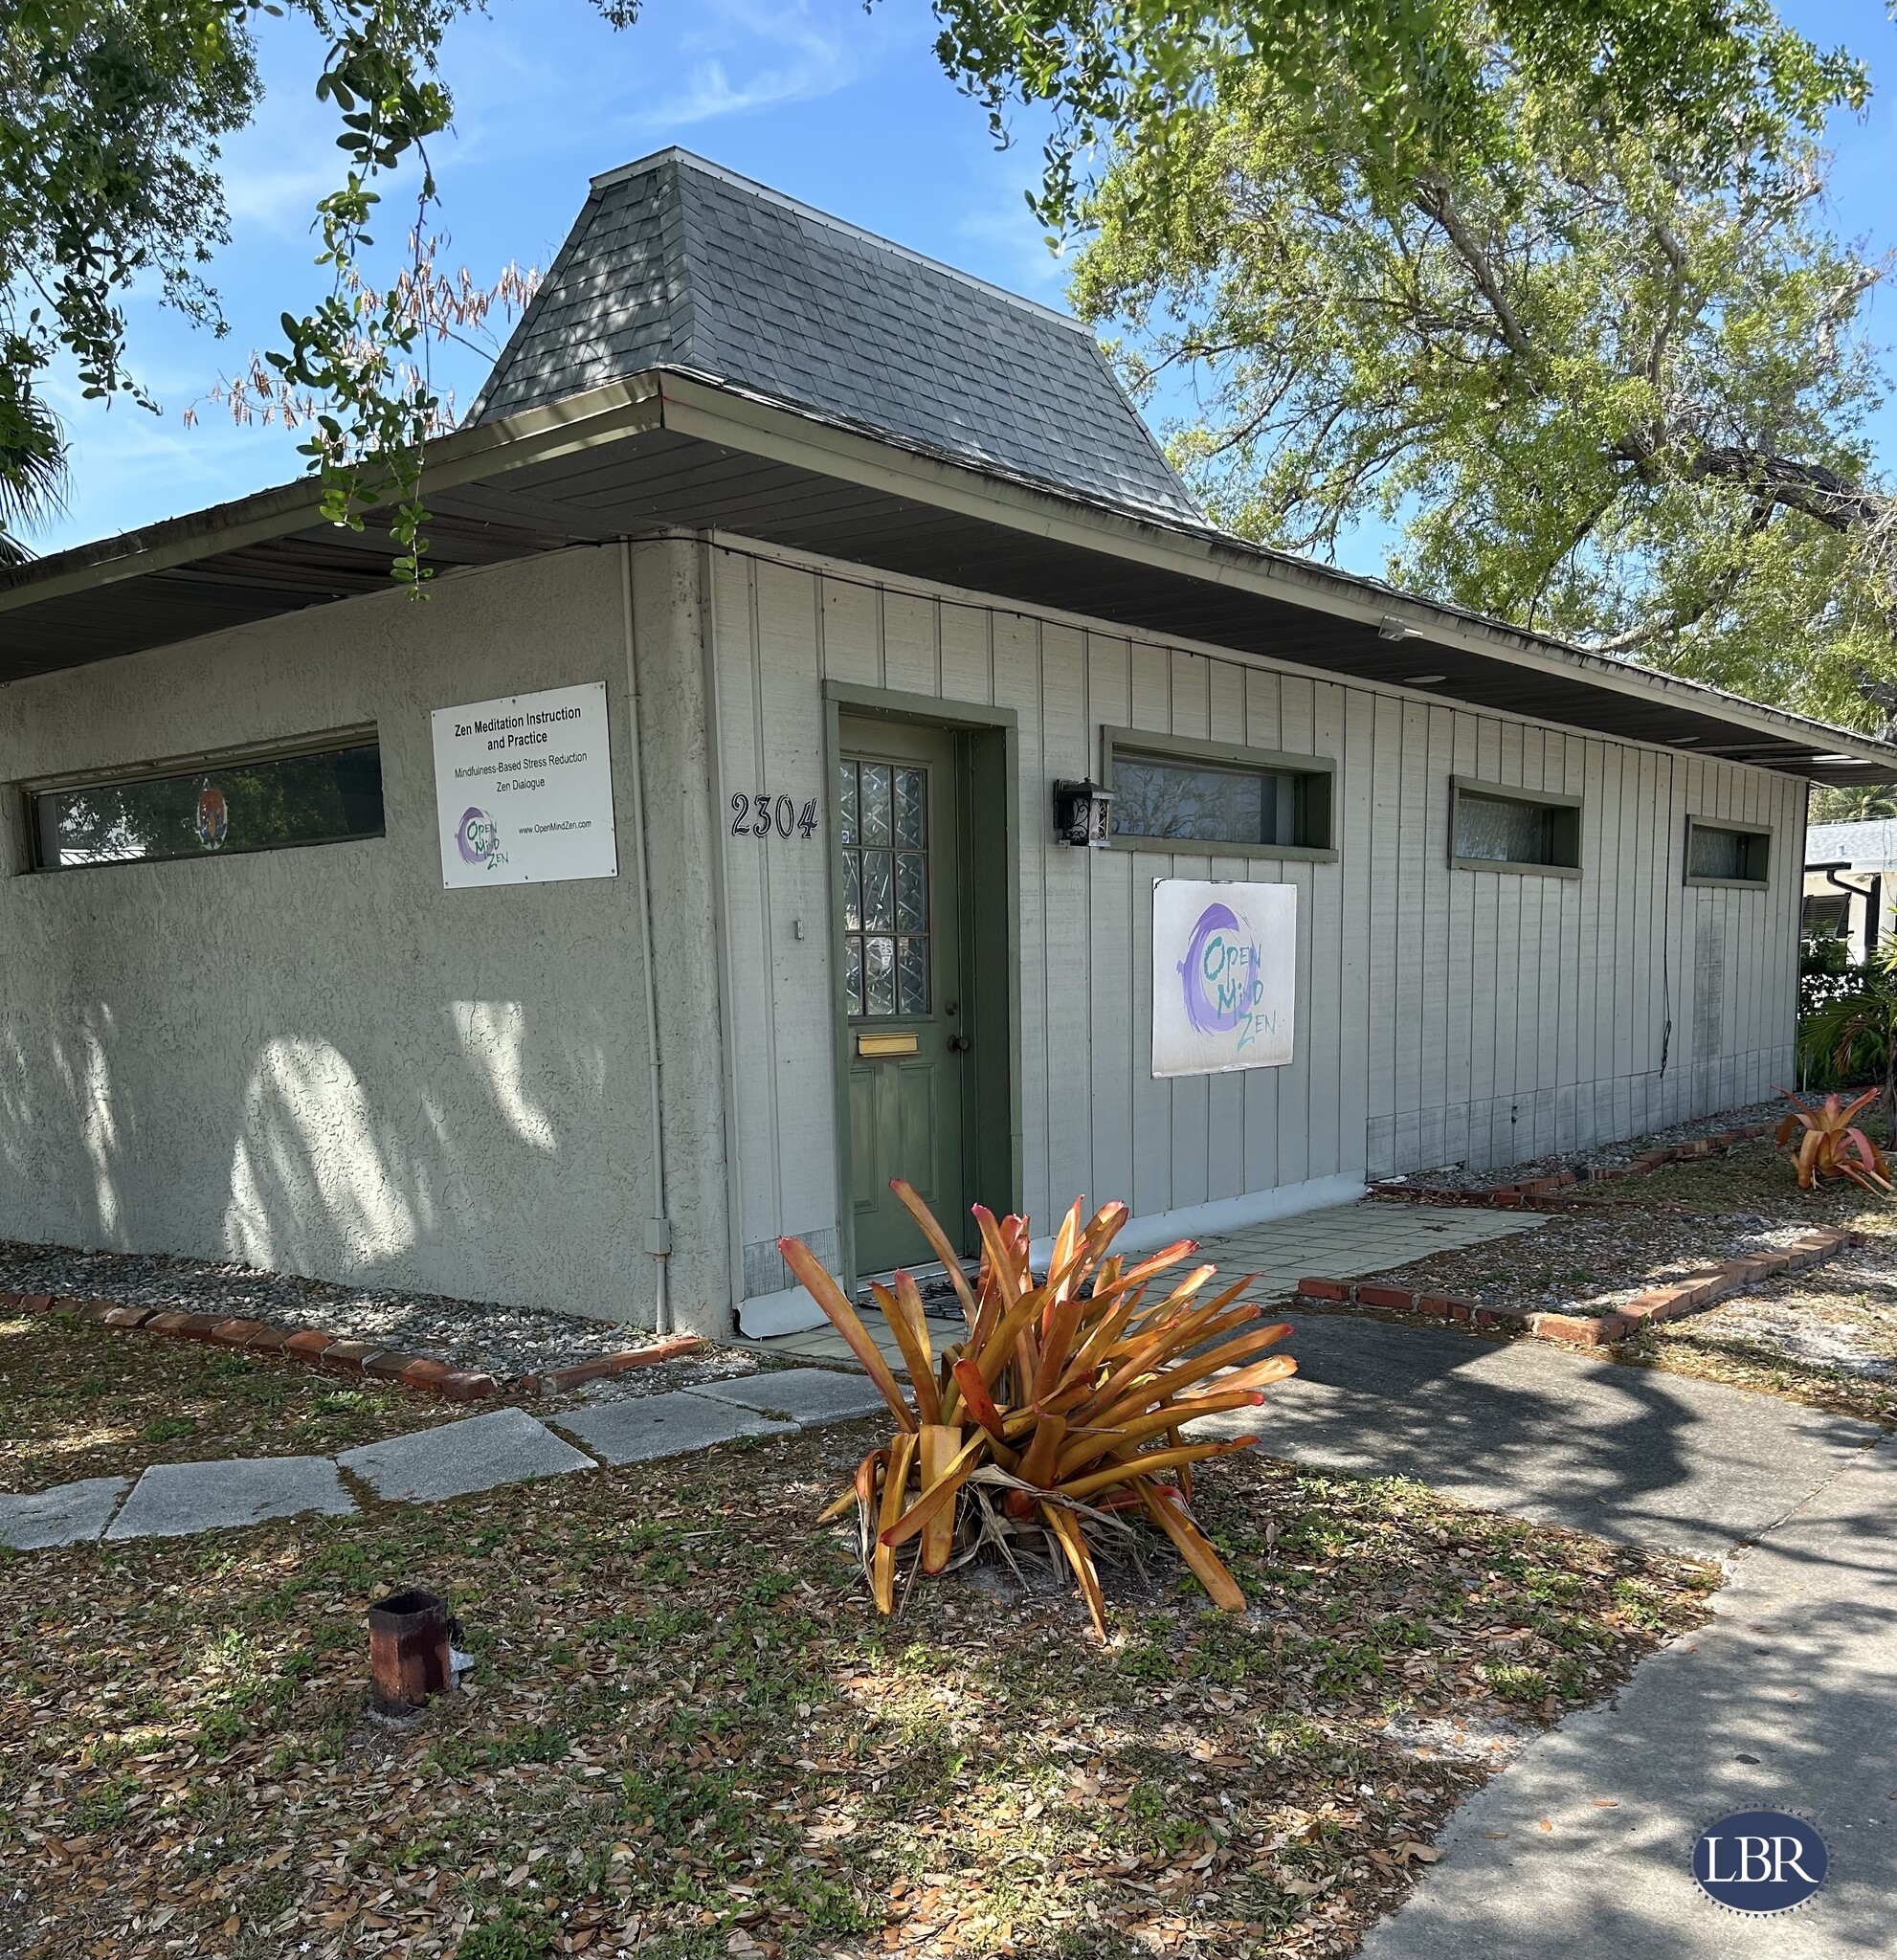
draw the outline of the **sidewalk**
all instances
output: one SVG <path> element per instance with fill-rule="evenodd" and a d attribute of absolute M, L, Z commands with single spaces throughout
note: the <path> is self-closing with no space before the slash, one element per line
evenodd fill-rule
<path fill-rule="evenodd" d="M 1643 1664 L 1614 1704 L 1578 1715 L 1536 1742 L 1460 1812 L 1438 1842 L 1444 1856 L 1402 1909 L 1367 1938 L 1364 1960 L 1836 1960 L 1890 1953 L 1897 1885 L 1897 1449 L 1888 1441 L 1860 1455 L 1761 1542 L 1739 1552 L 1710 1624 Z M 1724 1912 L 1701 1895 L 1690 1875 L 1691 1848 L 1704 1826 L 1726 1813 L 1759 1807 L 1798 1812 L 1819 1827 L 1831 1856 L 1830 1878 L 1802 1910 L 1761 1922 Z"/>
<path fill-rule="evenodd" d="M 1400 1911 L 1367 1939 L 1363 1960 L 1840 1960 L 1892 1951 L 1891 1903 L 1897 1896 L 1897 1441 L 1877 1428 L 1773 1397 L 1526 1341 L 1504 1343 L 1345 1316 L 1291 1315 L 1300 1374 L 1271 1391 L 1263 1407 L 1196 1426 L 1214 1433 L 1256 1432 L 1274 1455 L 1370 1475 L 1403 1474 L 1488 1508 L 1626 1541 L 1725 1559 L 1730 1576 L 1707 1627 L 1643 1663 L 1614 1704 L 1573 1716 L 1533 1742 L 1454 1817 L 1439 1842 L 1443 1854 Z M 1801 1911 L 1752 1922 L 1714 1907 L 1691 1880 L 1691 1848 L 1707 1823 L 1740 1808 L 1799 1811 L 1818 1824 L 1832 1852 L 1832 1877 Z"/>
<path fill-rule="evenodd" d="M 542 1421 L 513 1406 L 324 1457 L 279 1457 L 155 1464 L 137 1477 L 98 1477 L 28 1496 L 0 1494 L 0 1545 L 21 1552 L 84 1541 L 182 1536 L 313 1513 L 339 1517 L 356 1512 L 358 1490 L 385 1502 L 435 1503 L 521 1481 L 655 1459 L 749 1437 L 778 1436 L 875 1413 L 885 1405 L 862 1375 L 814 1370 L 769 1370 L 680 1391 L 574 1407 Z"/>

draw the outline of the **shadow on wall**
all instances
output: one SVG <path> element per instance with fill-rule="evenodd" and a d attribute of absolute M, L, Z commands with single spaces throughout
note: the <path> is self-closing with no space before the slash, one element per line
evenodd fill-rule
<path fill-rule="evenodd" d="M 56 1107 L 41 1108 L 33 1094 L 27 1055 L 16 1033 L 8 1037 L 6 1077 L 0 1083 L 0 1155 L 14 1182 L 23 1187 L 44 1182 L 51 1169 L 74 1194 L 91 1192 L 90 1214 L 101 1237 L 108 1240 L 119 1232 L 122 1220 L 116 1167 L 124 1144 L 110 1059 L 117 1037 L 116 1016 L 108 1004 L 86 1015 L 71 1042 L 54 1042 L 49 1058 L 61 1096 Z"/>
<path fill-rule="evenodd" d="M 9 1190 L 0 1235 L 119 1249 L 176 1251 L 334 1281 L 389 1283 L 471 1297 L 563 1304 L 617 1318 L 647 1304 L 625 1296 L 644 1262 L 625 1259 L 625 1218 L 636 1215 L 643 1163 L 629 1164 L 608 1061 L 609 1043 L 623 1048 L 626 1029 L 596 1027 L 553 1043 L 530 1040 L 528 1010 L 518 1000 L 447 1002 L 444 1020 L 392 1047 L 383 1030 L 349 1047 L 319 1032 L 269 1035 L 247 1054 L 233 1044 L 207 1056 L 172 1029 L 123 1037 L 110 1007 L 91 1008 L 33 1056 L 16 1020 L 0 1054 L 0 1164 Z"/>
<path fill-rule="evenodd" d="M 435 1221 L 425 1208 L 420 1221 L 376 1132 L 368 1097 L 347 1059 L 328 1042 L 281 1037 L 267 1043 L 246 1090 L 232 1165 L 223 1236 L 230 1255 L 257 1267 L 355 1275 L 400 1258 Z"/>

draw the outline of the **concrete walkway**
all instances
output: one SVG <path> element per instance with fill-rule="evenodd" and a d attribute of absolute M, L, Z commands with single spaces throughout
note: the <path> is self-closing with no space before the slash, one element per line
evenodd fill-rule
<path fill-rule="evenodd" d="M 1265 1301 L 1289 1297 L 1305 1276 L 1354 1278 L 1522 1232 L 1545 1222 L 1542 1214 L 1455 1207 L 1426 1207 L 1367 1200 L 1301 1214 L 1200 1239 L 1196 1261 L 1213 1263 L 1233 1280 L 1247 1272 L 1257 1275 L 1256 1298 Z M 827 1323 L 815 1328 L 770 1338 L 756 1345 L 767 1353 L 849 1364 L 852 1358 L 846 1343 Z M 900 1351 L 881 1314 L 872 1307 L 862 1317 L 886 1359 L 900 1375 L 907 1372 Z M 932 1313 L 943 1340 L 957 1339 L 965 1325 L 958 1309 Z"/>
<path fill-rule="evenodd" d="M 1355 1315 L 1285 1312 L 1295 1331 L 1284 1347 L 1299 1362 L 1299 1374 L 1270 1391 L 1262 1408 L 1198 1425 L 1211 1433 L 1257 1432 L 1273 1455 L 1366 1475 L 1404 1474 L 1481 1506 L 1630 1542 L 1718 1557 L 1785 1517 L 1884 1434 L 1874 1426 L 1754 1393 L 1528 1340 L 1501 1342 L 1443 1329 L 1396 1325 Z"/>
<path fill-rule="evenodd" d="M 874 1413 L 885 1405 L 863 1376 L 818 1370 L 786 1370 L 564 1411 L 544 1423 L 521 1408 L 505 1408 L 326 1457 L 287 1457 L 153 1465 L 137 1478 L 95 1478 L 28 1496 L 0 1494 L 0 1546 L 25 1551 L 86 1541 L 184 1536 L 305 1514 L 348 1515 L 357 1511 L 352 1481 L 388 1502 L 434 1503 L 511 1483 L 679 1455 L 744 1437 L 781 1435 Z"/>
<path fill-rule="evenodd" d="M 1897 1451 L 1886 1443 L 1861 1455 L 1761 1542 L 1739 1554 L 1712 1623 L 1642 1665 L 1615 1704 L 1575 1716 L 1534 1744 L 1458 1814 L 1439 1842 L 1444 1855 L 1405 1906 L 1368 1937 L 1365 1960 L 1840 1960 L 1893 1951 L 1892 1902 L 1897 1899 Z M 1831 1876 L 1802 1909 L 1772 1920 L 1747 1920 L 1712 1905 L 1691 1880 L 1694 1840 L 1714 1818 L 1753 1807 L 1792 1811 L 1814 1821 L 1828 1844 Z"/>
<path fill-rule="evenodd" d="M 1405 1474 L 1488 1507 L 1634 1543 L 1726 1558 L 1730 1575 L 1709 1625 L 1642 1664 L 1614 1704 L 1573 1717 L 1535 1742 L 1453 1818 L 1435 1866 L 1401 1911 L 1369 1936 L 1364 1960 L 1831 1960 L 1893 1951 L 1890 1901 L 1897 1896 L 1897 1445 L 1880 1430 L 1777 1399 L 1527 1342 L 1502 1344 L 1343 1315 L 1291 1317 L 1301 1374 L 1272 1391 L 1264 1408 L 1197 1427 L 1258 1433 L 1273 1454 L 1367 1474 Z M 1689 1860 L 1698 1833 L 1721 1815 L 1760 1806 L 1807 1814 L 1827 1838 L 1834 1874 L 1807 1907 L 1784 1919 L 1752 1922 L 1715 1908 L 1693 1882 Z"/>

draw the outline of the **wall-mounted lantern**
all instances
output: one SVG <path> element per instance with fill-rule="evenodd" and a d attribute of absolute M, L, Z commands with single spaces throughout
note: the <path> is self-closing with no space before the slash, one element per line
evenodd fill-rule
<path fill-rule="evenodd" d="M 1065 845 L 1105 848 L 1110 844 L 1110 808 L 1113 795 L 1089 779 L 1082 781 L 1059 780 L 1052 787 L 1055 840 Z"/>

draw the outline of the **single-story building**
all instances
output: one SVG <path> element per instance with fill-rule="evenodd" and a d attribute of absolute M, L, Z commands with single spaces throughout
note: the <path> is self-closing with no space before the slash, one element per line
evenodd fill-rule
<path fill-rule="evenodd" d="M 775 1243 L 795 1233 L 853 1279 L 922 1255 L 886 1180 L 907 1175 L 970 1248 L 969 1205 L 1029 1212 L 1041 1234 L 1075 1194 L 1127 1200 L 1137 1244 L 1351 1199 L 1376 1175 L 1575 1147 L 1759 1098 L 1791 1071 L 1807 783 L 1890 780 L 1897 748 L 1240 541 L 1205 521 L 1080 324 L 672 149 L 601 177 L 463 427 L 430 447 L 423 482 L 436 579 L 419 603 L 390 583 L 388 537 L 328 526 L 307 479 L 8 571 L 0 592 L 0 1235 L 234 1258 L 304 1274 L 708 1330 L 780 1328 L 806 1313 Z"/>
<path fill-rule="evenodd" d="M 1803 867 L 1802 928 L 1807 935 L 1825 935 L 1846 940 L 1852 959 L 1860 962 L 1892 934 L 1897 898 L 1897 818 L 1811 824 L 1807 833 Z"/>

